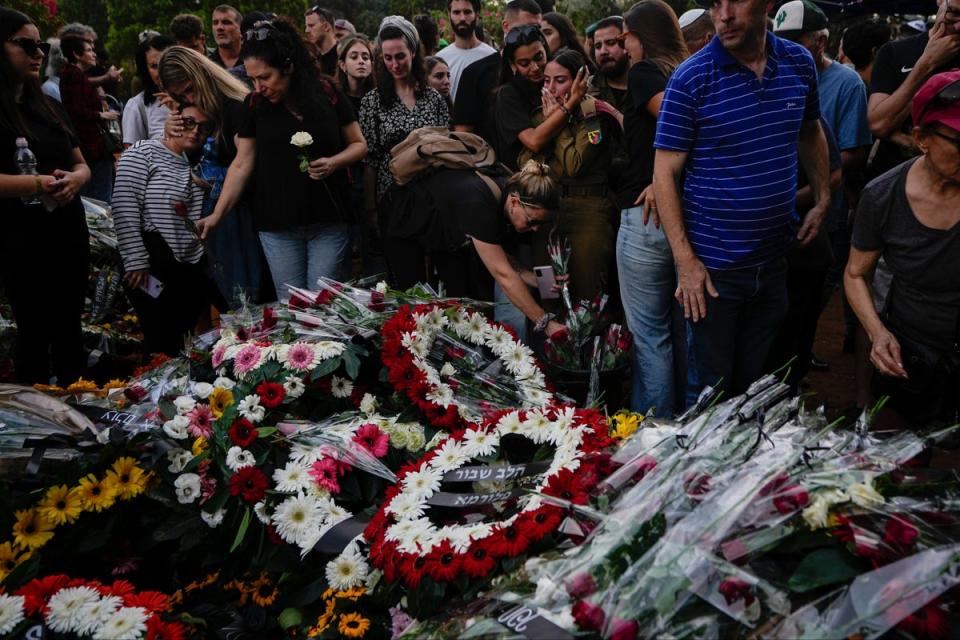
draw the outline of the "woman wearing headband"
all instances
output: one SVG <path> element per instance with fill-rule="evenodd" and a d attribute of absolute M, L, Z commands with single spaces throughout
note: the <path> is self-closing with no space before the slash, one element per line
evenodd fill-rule
<path fill-rule="evenodd" d="M 381 23 L 377 39 L 379 47 L 376 63 L 377 88 L 367 93 L 361 101 L 360 124 L 369 149 L 366 162 L 365 179 L 365 206 L 368 222 L 377 229 L 381 218 L 389 215 L 390 189 L 394 182 L 389 166 L 391 149 L 406 138 L 411 131 L 424 127 L 438 126 L 447 127 L 449 123 L 449 113 L 446 101 L 438 92 L 428 86 L 417 31 L 410 22 L 399 16 L 387 16 Z"/>
<path fill-rule="evenodd" d="M 202 238 L 229 212 L 252 177 L 255 186 L 254 227 L 259 234 L 278 296 L 285 300 L 289 294 L 288 286 L 314 288 L 319 277 L 343 278 L 349 244 L 350 198 L 347 168 L 364 158 L 366 147 L 351 103 L 330 78 L 321 74 L 310 56 L 298 30 L 286 20 L 259 23 L 246 33 L 241 55 L 247 72 L 255 86 L 255 92 L 247 98 L 247 113 L 238 133 L 237 156 L 230 165 L 220 198 L 213 213 L 199 223 Z"/>

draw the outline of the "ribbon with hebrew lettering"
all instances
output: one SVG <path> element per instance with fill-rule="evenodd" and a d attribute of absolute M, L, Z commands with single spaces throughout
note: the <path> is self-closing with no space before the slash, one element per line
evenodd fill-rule
<path fill-rule="evenodd" d="M 562 628 L 540 614 L 540 610 L 536 606 L 523 603 L 516 603 L 502 602 L 493 609 L 490 615 L 495 621 L 511 630 L 531 640 L 572 640 L 574 636 Z"/>
<path fill-rule="evenodd" d="M 451 482 L 504 481 L 541 474 L 547 471 L 550 466 L 549 460 L 525 464 L 515 465 L 483 465 L 462 467 L 446 473 L 443 477 L 443 482 Z"/>

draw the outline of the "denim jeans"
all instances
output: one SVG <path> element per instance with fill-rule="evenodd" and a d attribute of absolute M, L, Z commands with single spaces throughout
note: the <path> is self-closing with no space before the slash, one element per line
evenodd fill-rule
<path fill-rule="evenodd" d="M 280 231 L 259 231 L 261 242 L 279 300 L 289 300 L 288 284 L 299 288 L 315 289 L 320 276 L 343 280 L 345 263 L 349 253 L 349 238 L 348 225 L 343 223 L 309 225 Z"/>
<path fill-rule="evenodd" d="M 81 196 L 99 200 L 108 204 L 112 203 L 113 179 L 113 157 L 109 156 L 95 162 L 90 165 L 91 175 L 91 179 L 80 192 Z"/>
<path fill-rule="evenodd" d="M 705 384 L 724 390 L 727 397 L 742 393 L 762 374 L 770 348 L 788 309 L 787 279 L 786 259 L 779 259 L 766 265 L 755 268 L 710 271 L 709 275 L 719 295 L 716 299 L 705 293 L 707 308 L 706 317 L 692 324 L 692 365 L 696 367 L 695 387 L 689 390 L 688 397 L 695 397 Z"/>
<path fill-rule="evenodd" d="M 497 304 L 494 310 L 494 318 L 496 322 L 506 325 L 514 329 L 520 341 L 526 343 L 528 338 L 527 333 L 527 318 L 509 299 L 499 284 L 494 282 L 494 302 Z"/>
<path fill-rule="evenodd" d="M 251 206 L 241 200 L 211 233 L 207 245 L 210 270 L 222 296 L 230 308 L 237 308 L 243 295 L 251 303 L 259 301 L 262 265 L 262 250 L 256 233 L 253 229 Z"/>
<path fill-rule="evenodd" d="M 622 210 L 616 246 L 616 255 L 621 297 L 627 324 L 633 336 L 633 372 L 630 405 L 631 410 L 645 413 L 655 406 L 657 415 L 672 416 L 674 409 L 674 339 L 672 327 L 676 278 L 672 254 L 662 228 L 656 228 L 652 221 L 644 226 L 642 218 L 643 206 Z"/>

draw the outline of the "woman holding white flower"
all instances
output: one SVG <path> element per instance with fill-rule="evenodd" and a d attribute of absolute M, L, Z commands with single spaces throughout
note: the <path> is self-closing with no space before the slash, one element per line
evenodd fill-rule
<path fill-rule="evenodd" d="M 349 247 L 350 195 L 346 168 L 363 159 L 367 149 L 351 103 L 329 78 L 321 75 L 312 60 L 297 29 L 284 19 L 271 22 L 259 22 L 246 34 L 241 56 L 256 91 L 246 100 L 247 112 L 237 137 L 237 155 L 229 168 L 220 199 L 213 213 L 198 224 L 202 238 L 231 210 L 250 178 L 255 176 L 254 227 L 258 232 L 279 298 L 287 298 L 287 285 L 312 288 L 320 277 L 341 278 Z"/>

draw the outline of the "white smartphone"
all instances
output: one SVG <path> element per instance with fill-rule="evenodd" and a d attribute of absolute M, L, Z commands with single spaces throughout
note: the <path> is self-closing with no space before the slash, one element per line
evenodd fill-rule
<path fill-rule="evenodd" d="M 146 283 L 141 288 L 145 293 L 154 298 L 158 298 L 162 292 L 165 285 L 151 274 L 148 274 Z"/>
<path fill-rule="evenodd" d="M 537 266 L 533 268 L 537 283 L 541 299 L 557 299 L 559 296 L 559 292 L 555 291 L 556 281 L 553 266 Z"/>

